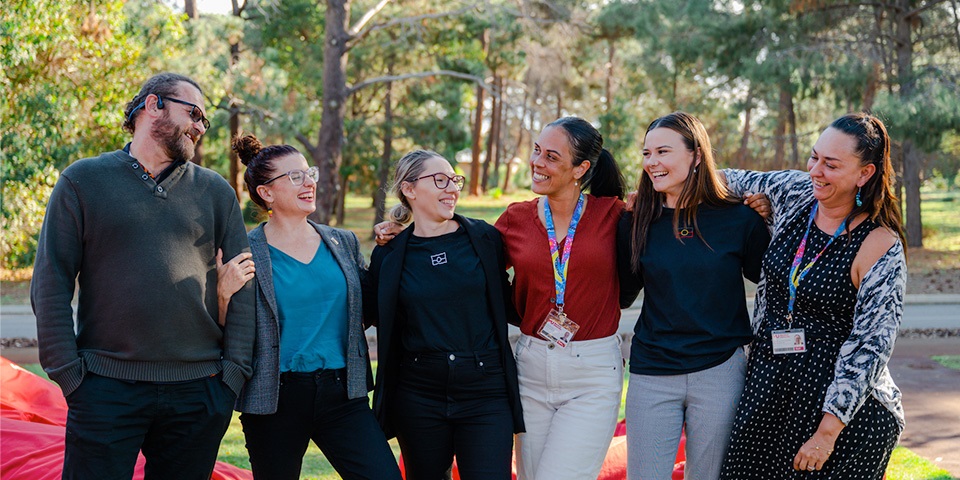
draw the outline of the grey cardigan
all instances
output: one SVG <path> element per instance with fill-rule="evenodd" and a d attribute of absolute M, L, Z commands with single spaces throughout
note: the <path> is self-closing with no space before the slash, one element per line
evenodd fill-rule
<path fill-rule="evenodd" d="M 241 412 L 255 414 L 274 414 L 277 409 L 280 382 L 279 359 L 279 322 L 268 245 L 262 224 L 248 233 L 251 250 L 256 267 L 256 336 L 254 348 L 253 376 L 245 385 L 237 400 L 235 408 Z M 317 231 L 343 271 L 347 283 L 349 327 L 346 354 L 347 394 L 350 399 L 365 397 L 373 387 L 373 380 L 362 318 L 361 277 L 367 271 L 356 235 L 352 232 L 314 223 L 307 220 Z"/>

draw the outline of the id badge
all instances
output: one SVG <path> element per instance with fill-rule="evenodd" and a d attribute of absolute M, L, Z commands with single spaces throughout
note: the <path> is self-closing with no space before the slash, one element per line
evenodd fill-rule
<path fill-rule="evenodd" d="M 805 332 L 801 327 L 796 329 L 789 329 L 775 330 L 771 331 L 773 350 L 773 354 L 784 354 L 801 353 L 807 351 L 805 343 Z"/>
<path fill-rule="evenodd" d="M 579 325 L 571 320 L 564 313 L 552 308 L 543 321 L 537 333 L 542 337 L 550 341 L 563 348 L 567 346 L 579 329 Z"/>

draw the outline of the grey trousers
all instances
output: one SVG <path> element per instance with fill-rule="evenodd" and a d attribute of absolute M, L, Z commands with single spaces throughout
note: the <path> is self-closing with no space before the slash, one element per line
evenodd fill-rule
<path fill-rule="evenodd" d="M 658 376 L 630 374 L 625 410 L 627 427 L 628 461 L 628 480 L 667 480 L 671 479 L 682 428 L 686 429 L 686 453 L 685 480 L 717 480 L 726 451 L 737 408 L 744 385 L 747 361 L 743 349 L 739 348 L 728 360 L 718 366 L 689 374 Z"/>

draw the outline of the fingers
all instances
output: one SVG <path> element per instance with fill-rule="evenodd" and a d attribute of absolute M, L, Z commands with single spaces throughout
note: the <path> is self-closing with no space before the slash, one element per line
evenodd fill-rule
<path fill-rule="evenodd" d="M 216 265 L 218 269 L 222 267 L 223 265 L 222 259 L 223 253 L 222 249 L 218 249 L 217 255 L 216 258 Z"/>
<path fill-rule="evenodd" d="M 811 441 L 807 441 L 799 450 L 793 461 L 793 469 L 799 471 L 816 471 L 822 469 L 833 450 L 824 450 L 815 445 Z"/>

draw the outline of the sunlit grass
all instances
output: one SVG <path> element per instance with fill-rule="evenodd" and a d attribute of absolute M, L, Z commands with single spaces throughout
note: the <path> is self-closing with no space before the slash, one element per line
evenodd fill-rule
<path fill-rule="evenodd" d="M 953 369 L 960 370 L 960 355 L 940 355 L 931 357 L 935 361 L 936 361 L 945 367 Z"/>
<path fill-rule="evenodd" d="M 886 480 L 957 480 L 948 472 L 939 468 L 933 463 L 917 455 L 911 451 L 902 447 L 898 447 L 893 452 L 887 469 L 886 476 Z"/>

